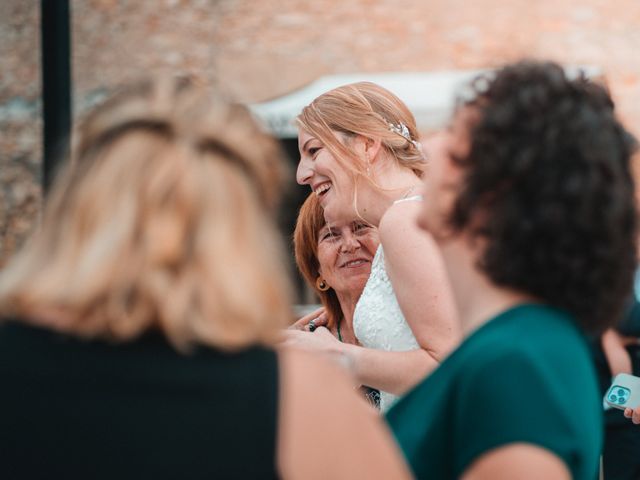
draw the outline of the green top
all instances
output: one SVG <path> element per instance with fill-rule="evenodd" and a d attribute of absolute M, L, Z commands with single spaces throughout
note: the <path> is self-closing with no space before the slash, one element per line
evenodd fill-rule
<path fill-rule="evenodd" d="M 471 464 L 485 452 L 515 442 L 524 442 L 548 449 L 564 461 L 575 480 L 591 480 L 596 479 L 602 440 L 602 407 L 594 370 L 586 341 L 570 316 L 556 309 L 539 305 L 520 305 L 498 315 L 470 335 L 441 365 L 438 369 L 410 392 L 388 412 L 387 419 L 413 471 L 418 478 L 440 479 L 459 478 Z"/>

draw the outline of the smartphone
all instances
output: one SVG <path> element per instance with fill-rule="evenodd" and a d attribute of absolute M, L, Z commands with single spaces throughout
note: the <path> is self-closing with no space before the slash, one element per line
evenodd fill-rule
<path fill-rule="evenodd" d="M 635 376 L 623 373 L 619 373 L 614 379 L 611 386 L 608 390 L 605 396 L 605 402 L 611 407 L 624 410 L 626 408 L 630 408 L 634 409 L 640 405 L 640 377 Z"/>

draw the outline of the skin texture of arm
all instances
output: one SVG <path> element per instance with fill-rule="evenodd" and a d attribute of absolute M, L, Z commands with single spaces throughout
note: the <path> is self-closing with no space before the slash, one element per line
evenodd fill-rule
<path fill-rule="evenodd" d="M 418 228 L 415 219 L 422 206 L 421 202 L 409 201 L 392 205 L 387 211 L 381 221 L 379 231 L 382 245 L 384 249 L 387 273 L 394 288 L 399 305 L 420 346 L 435 360 L 439 362 L 459 343 L 460 335 L 453 298 L 443 261 L 435 243 L 429 234 Z"/>
<path fill-rule="evenodd" d="M 397 395 L 402 395 L 424 378 L 428 373 L 437 367 L 438 363 L 424 349 L 418 349 L 401 352 L 394 352 L 361 347 L 348 344 L 345 349 L 351 360 L 351 366 L 355 377 L 359 383 Z"/>
<path fill-rule="evenodd" d="M 286 347 L 326 354 L 346 354 L 349 359 L 349 364 L 356 381 L 360 385 L 365 385 L 397 395 L 403 394 L 421 380 L 430 371 L 436 367 L 438 363 L 423 348 L 404 352 L 394 352 L 372 349 L 339 342 L 326 328 L 320 327 L 314 332 L 290 330 L 283 332 L 284 343 Z"/>
<path fill-rule="evenodd" d="M 608 329 L 601 337 L 602 347 L 611 371 L 612 376 L 615 376 L 620 373 L 632 374 L 632 365 L 630 356 L 625 347 L 625 339 L 613 329 Z"/>
<path fill-rule="evenodd" d="M 330 362 L 308 353 L 289 349 L 280 349 L 279 360 L 281 374 L 279 416 L 278 449 L 277 455 L 279 470 L 283 479 L 348 479 L 359 478 L 400 479 L 411 478 L 408 468 L 390 434 L 379 415 L 360 397 L 344 372 Z"/>
<path fill-rule="evenodd" d="M 463 480 L 509 480 L 513 479 L 526 480 L 536 480 L 540 479 L 551 480 L 570 480 L 571 474 L 562 460 L 551 452 L 540 447 L 531 444 L 515 443 L 494 449 L 482 455 L 466 470 L 461 478 Z"/>

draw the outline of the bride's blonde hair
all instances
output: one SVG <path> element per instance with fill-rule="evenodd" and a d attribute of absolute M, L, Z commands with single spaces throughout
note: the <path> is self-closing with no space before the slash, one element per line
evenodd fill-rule
<path fill-rule="evenodd" d="M 84 337 L 101 337 L 125 342 L 151 329 L 160 330 L 180 350 L 195 342 L 228 350 L 273 341 L 279 328 L 291 321 L 289 284 L 279 237 L 272 220 L 285 174 L 277 142 L 260 130 L 245 107 L 228 103 L 185 79 L 145 82 L 125 90 L 89 115 L 78 127 L 69 163 L 59 176 L 48 198 L 41 227 L 21 252 L 10 263 L 0 277 L 0 316 L 12 316 Z"/>
<path fill-rule="evenodd" d="M 414 117 L 408 108 L 396 95 L 376 84 L 369 82 L 359 82 L 339 87 L 322 94 L 305 107 L 297 118 L 298 126 L 321 141 L 334 157 L 340 163 L 355 176 L 366 175 L 368 166 L 346 145 L 337 139 L 333 132 L 343 133 L 348 136 L 362 135 L 367 138 L 380 139 L 382 146 L 401 166 L 412 170 L 421 178 L 426 166 L 425 160 L 418 142 L 418 133 Z"/>

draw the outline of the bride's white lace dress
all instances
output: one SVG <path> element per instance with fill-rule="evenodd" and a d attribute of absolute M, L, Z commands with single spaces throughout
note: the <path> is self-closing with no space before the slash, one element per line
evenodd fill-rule
<path fill-rule="evenodd" d="M 369 348 L 391 351 L 406 351 L 420 348 L 399 307 L 396 296 L 386 271 L 383 248 L 380 244 L 373 260 L 370 276 L 355 309 L 353 323 L 355 335 L 362 346 Z M 382 412 L 386 412 L 398 397 L 382 390 L 380 396 L 380 407 Z"/>

